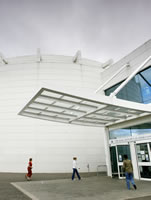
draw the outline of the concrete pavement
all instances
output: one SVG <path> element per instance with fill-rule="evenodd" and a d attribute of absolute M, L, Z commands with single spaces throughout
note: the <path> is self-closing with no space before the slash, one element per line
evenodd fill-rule
<path fill-rule="evenodd" d="M 121 180 L 114 178 L 113 179 L 104 175 L 96 176 L 95 172 L 94 174 L 89 174 L 89 178 L 86 174 L 81 174 L 82 179 L 81 181 L 77 180 L 73 181 L 71 179 L 71 174 L 33 174 L 33 181 L 26 181 L 23 174 L 4 173 L 0 173 L 0 200 L 31 200 L 29 199 L 38 200 L 97 200 L 140 200 L 151 200 L 151 181 L 136 181 L 138 189 L 137 190 L 131 189 L 133 190 L 128 191 L 126 187 L 125 180 Z"/>
<path fill-rule="evenodd" d="M 126 187 L 125 180 L 113 179 L 109 177 L 105 176 L 95 176 L 91 177 L 86 177 L 79 181 L 80 180 L 76 179 L 75 182 L 68 178 L 67 179 L 47 180 L 36 181 L 24 182 L 13 183 L 13 185 L 29 197 L 34 200 L 109 200 L 113 199 L 120 200 L 150 200 L 151 198 L 151 182 L 143 181 L 136 181 L 136 182 L 138 189 L 134 191 L 133 187 L 129 192 Z"/>

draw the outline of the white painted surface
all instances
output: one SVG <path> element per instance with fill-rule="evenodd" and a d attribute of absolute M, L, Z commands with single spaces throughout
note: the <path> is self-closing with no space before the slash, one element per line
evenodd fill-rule
<path fill-rule="evenodd" d="M 96 171 L 97 165 L 105 163 L 104 136 L 105 132 L 103 128 L 88 127 L 64 124 L 23 117 L 18 115 L 17 114 L 41 87 L 51 88 L 56 87 L 61 89 L 69 89 L 75 91 L 80 91 L 81 93 L 92 92 L 92 96 L 97 88 L 113 75 L 115 71 L 128 62 L 130 63 L 130 68 L 128 68 L 104 87 L 107 88 L 123 80 L 133 72 L 138 65 L 144 61 L 147 57 L 151 55 L 151 39 L 149 41 L 118 62 L 113 65 L 102 73 L 101 63 L 96 62 L 84 59 L 80 60 L 78 65 L 72 62 L 73 57 L 65 56 L 42 56 L 42 62 L 37 64 L 37 56 L 28 56 L 12 58 L 7 58 L 9 65 L 0 64 L 0 172 L 25 172 L 27 166 L 28 158 L 33 157 L 33 172 L 72 172 L 72 157 L 77 155 L 81 171 L 87 171 L 87 164 L 90 164 L 90 171 Z M 108 174 L 112 173 L 111 172 L 110 168 L 108 168 Z M 113 129 L 118 128 L 118 124 L 114 126 Z M 124 122 L 124 125 L 131 122 Z M 109 158 L 107 163 L 109 166 Z M 150 62 L 146 67 L 148 67 Z"/>
<path fill-rule="evenodd" d="M 110 153 L 109 138 L 109 132 L 108 128 L 105 128 L 104 140 L 105 146 L 105 154 L 106 162 L 107 170 L 107 174 L 108 176 L 112 176 L 112 172 L 111 161 Z"/>
<path fill-rule="evenodd" d="M 53 88 L 55 86 L 61 89 L 70 89 L 74 91 L 89 92 L 93 93 L 100 83 L 100 77 L 101 67 L 96 63 L 86 61 L 87 65 L 75 64 L 70 57 L 44 56 L 42 62 L 43 63 L 36 63 L 36 56 L 29 56 L 25 57 L 8 59 L 9 65 L 0 65 L 0 172 L 26 172 L 27 165 L 29 156 L 33 158 L 33 172 L 72 172 L 72 157 L 77 155 L 81 173 L 82 172 L 87 172 L 87 164 L 89 163 L 90 167 L 90 171 L 96 171 L 99 164 L 105 164 L 104 139 L 104 130 L 101 128 L 87 127 L 75 125 L 69 125 L 40 120 L 21 116 L 18 115 L 19 112 L 41 87 Z"/>
<path fill-rule="evenodd" d="M 129 63 L 130 67 L 126 68 L 124 69 L 126 70 L 122 70 L 120 74 L 113 79 L 103 88 L 104 90 L 111 87 L 116 84 L 124 80 L 138 68 L 144 61 L 145 60 L 150 56 L 151 56 L 151 40 L 148 41 L 142 45 L 126 56 L 114 64 L 112 65 L 107 69 L 102 72 L 101 77 L 101 82 L 100 86 L 101 85 L 107 80 L 114 75 L 112 74 L 119 70 L 122 66 L 128 63 Z M 151 65 L 151 61 L 150 61 L 142 68 L 144 69 L 149 66 Z M 100 92 L 101 94 L 101 91 Z"/>
<path fill-rule="evenodd" d="M 131 157 L 133 168 L 134 177 L 135 179 L 139 179 L 140 177 L 139 176 L 139 172 L 137 160 L 137 154 L 135 146 L 135 142 L 131 142 L 129 143 L 130 147 Z"/>

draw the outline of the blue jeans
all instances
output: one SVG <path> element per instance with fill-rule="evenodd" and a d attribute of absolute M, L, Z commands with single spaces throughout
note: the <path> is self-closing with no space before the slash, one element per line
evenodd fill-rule
<path fill-rule="evenodd" d="M 77 169 L 75 168 L 73 168 L 72 180 L 74 180 L 75 174 L 76 173 L 79 180 L 82 178 L 80 176 Z"/>
<path fill-rule="evenodd" d="M 130 183 L 131 181 L 132 185 L 136 185 L 135 184 L 133 177 L 133 173 L 129 173 L 125 172 L 126 180 L 127 187 L 130 191 Z"/>

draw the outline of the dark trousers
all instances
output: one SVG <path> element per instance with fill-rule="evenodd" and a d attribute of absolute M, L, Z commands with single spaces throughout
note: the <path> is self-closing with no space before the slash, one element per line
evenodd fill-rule
<path fill-rule="evenodd" d="M 76 173 L 79 180 L 82 178 L 80 176 L 77 169 L 75 168 L 73 168 L 72 179 L 73 180 L 74 180 L 75 174 Z"/>

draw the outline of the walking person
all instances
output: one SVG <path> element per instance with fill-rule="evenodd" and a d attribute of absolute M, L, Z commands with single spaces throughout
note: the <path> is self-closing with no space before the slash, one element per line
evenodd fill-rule
<path fill-rule="evenodd" d="M 81 180 L 81 178 L 78 172 L 77 158 L 78 157 L 73 157 L 73 167 L 72 180 L 74 180 L 75 176 L 75 172 L 79 180 Z"/>
<path fill-rule="evenodd" d="M 124 157 L 123 164 L 123 170 L 125 173 L 126 178 L 126 182 L 128 190 L 130 190 L 130 181 L 136 191 L 137 188 L 133 178 L 133 168 L 131 160 L 129 160 L 127 155 L 122 156 Z"/>
<path fill-rule="evenodd" d="M 28 164 L 27 170 L 28 172 L 25 176 L 27 180 L 31 180 L 32 172 L 32 158 L 30 158 Z"/>

